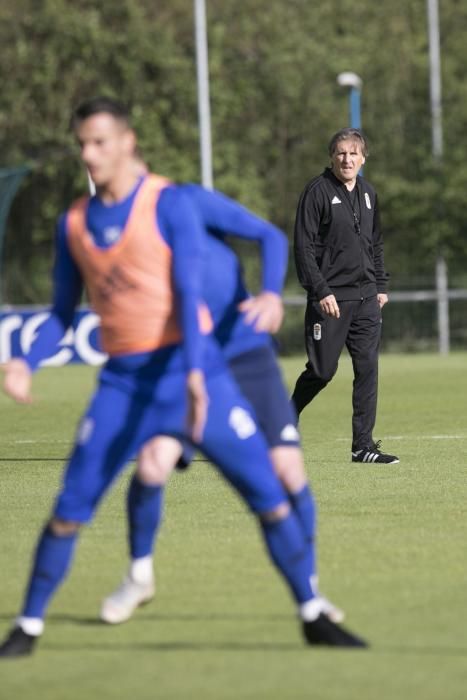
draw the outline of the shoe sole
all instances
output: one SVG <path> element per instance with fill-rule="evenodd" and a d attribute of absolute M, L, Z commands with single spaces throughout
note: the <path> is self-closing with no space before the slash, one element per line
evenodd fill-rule
<path fill-rule="evenodd" d="M 355 459 L 352 458 L 352 463 L 355 463 L 369 465 L 380 465 L 384 464 L 388 465 L 392 464 L 396 464 L 400 463 L 400 460 L 398 459 L 393 460 L 389 462 L 381 462 L 377 461 L 373 462 L 367 461 L 369 462 L 365 462 L 361 460 Z"/>
<path fill-rule="evenodd" d="M 123 615 L 121 614 L 114 614 L 111 612 L 105 612 L 102 608 L 100 614 L 100 620 L 106 624 L 113 625 L 121 624 L 130 620 L 133 615 L 139 607 L 143 607 L 152 601 L 155 596 L 155 593 L 150 596 L 146 597 L 140 601 Z"/>

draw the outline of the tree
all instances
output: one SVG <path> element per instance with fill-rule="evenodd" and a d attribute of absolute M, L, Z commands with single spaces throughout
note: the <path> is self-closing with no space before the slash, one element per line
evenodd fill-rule
<path fill-rule="evenodd" d="M 396 286 L 398 276 L 431 275 L 434 260 L 441 248 L 453 273 L 463 273 L 467 262 L 464 197 L 467 167 L 460 147 L 467 115 L 467 89 L 463 76 L 467 53 L 463 33 L 467 9 L 459 0 L 445 0 L 441 6 L 441 25 L 445 153 L 441 170 L 435 170 L 431 155 L 431 121 L 429 105 L 428 47 L 425 4 L 394 0 L 391 4 L 359 0 L 329 0 L 325 3 L 311 3 L 307 0 L 207 0 L 215 186 L 292 233 L 297 198 L 306 181 L 327 165 L 327 143 L 332 133 L 347 124 L 347 96 L 335 82 L 338 72 L 353 70 L 363 77 L 362 113 L 372 152 L 364 173 L 378 187 L 386 236 L 386 258 Z M 99 92 L 119 96 L 130 105 L 143 152 L 154 169 L 176 180 L 199 180 L 199 162 L 194 35 L 192 5 L 184 0 L 100 0 L 76 0 L 72 5 L 64 0 L 19 0 L 13 5 L 0 7 L 0 37 L 4 72 L 8 75 L 0 95 L 0 133 L 3 165 L 33 164 L 36 168 L 15 201 L 9 222 L 6 248 L 4 297 L 16 302 L 45 300 L 55 216 L 86 184 L 68 127 L 71 108 L 82 99 Z M 297 286 L 292 266 L 289 284 Z"/>

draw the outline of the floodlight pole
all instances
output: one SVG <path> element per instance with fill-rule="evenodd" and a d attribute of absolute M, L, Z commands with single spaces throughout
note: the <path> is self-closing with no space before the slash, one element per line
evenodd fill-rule
<path fill-rule="evenodd" d="M 363 82 L 361 78 L 356 73 L 350 72 L 342 72 L 337 77 L 337 81 L 340 86 L 343 87 L 349 88 L 349 123 L 352 128 L 361 129 L 361 94 Z"/>
<path fill-rule="evenodd" d="M 203 186 L 209 189 L 213 189 L 212 154 L 209 85 L 209 77 L 206 20 L 205 0 L 194 0 L 195 24 L 196 54 L 197 77 L 198 111 L 200 135 L 200 149 L 202 182 Z"/>
<path fill-rule="evenodd" d="M 432 154 L 435 165 L 441 168 L 443 156 L 443 138 L 442 117 L 440 44 L 439 21 L 438 0 L 427 0 L 428 31 L 429 39 L 430 85 L 430 94 L 432 125 Z M 444 355 L 448 354 L 450 349 L 448 284 L 447 265 L 444 257 L 440 251 L 437 259 L 436 266 L 437 307 L 438 329 L 438 340 L 439 352 Z"/>
<path fill-rule="evenodd" d="M 438 9 L 438 0 L 427 0 L 429 44 L 430 80 L 430 95 L 432 122 L 432 153 L 435 160 L 440 164 L 443 155 L 442 103 L 441 100 L 441 77 L 440 54 L 439 16 Z"/>
<path fill-rule="evenodd" d="M 349 89 L 349 122 L 351 128 L 360 129 L 361 127 L 361 94 L 363 82 L 361 78 L 356 73 L 350 72 L 344 72 L 337 75 L 337 83 L 341 86 Z M 358 173 L 363 176 L 363 166 Z"/>
<path fill-rule="evenodd" d="M 351 88 L 349 93 L 350 107 L 350 124 L 352 128 L 361 129 L 361 93 L 360 89 L 355 88 Z"/>

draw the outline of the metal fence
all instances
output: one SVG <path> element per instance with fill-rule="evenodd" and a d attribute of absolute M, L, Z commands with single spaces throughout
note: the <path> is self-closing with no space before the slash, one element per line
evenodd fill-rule
<path fill-rule="evenodd" d="M 390 303 L 384 306 L 381 351 L 406 352 L 419 352 L 423 351 L 440 352 L 467 350 L 467 289 L 448 289 L 441 293 L 438 289 L 390 291 Z M 279 346 L 282 354 L 303 353 L 304 314 L 306 302 L 306 294 L 291 294 L 285 296 L 286 313 L 284 325 L 279 335 Z"/>

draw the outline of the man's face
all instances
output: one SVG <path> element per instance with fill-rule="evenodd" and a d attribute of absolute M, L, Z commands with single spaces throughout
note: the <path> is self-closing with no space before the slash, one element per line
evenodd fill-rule
<path fill-rule="evenodd" d="M 354 181 L 357 176 L 360 169 L 365 162 L 365 157 L 363 156 L 360 143 L 354 140 L 350 139 L 348 140 L 342 140 L 337 143 L 335 150 L 331 158 L 332 170 L 335 176 L 344 183 L 348 183 Z"/>
<path fill-rule="evenodd" d="M 89 117 L 76 126 L 76 135 L 80 148 L 81 158 L 96 186 L 103 187 L 111 183 L 113 179 L 119 175 L 123 168 L 133 156 L 135 145 L 135 139 L 133 131 L 123 122 L 106 113 L 100 113 Z"/>

